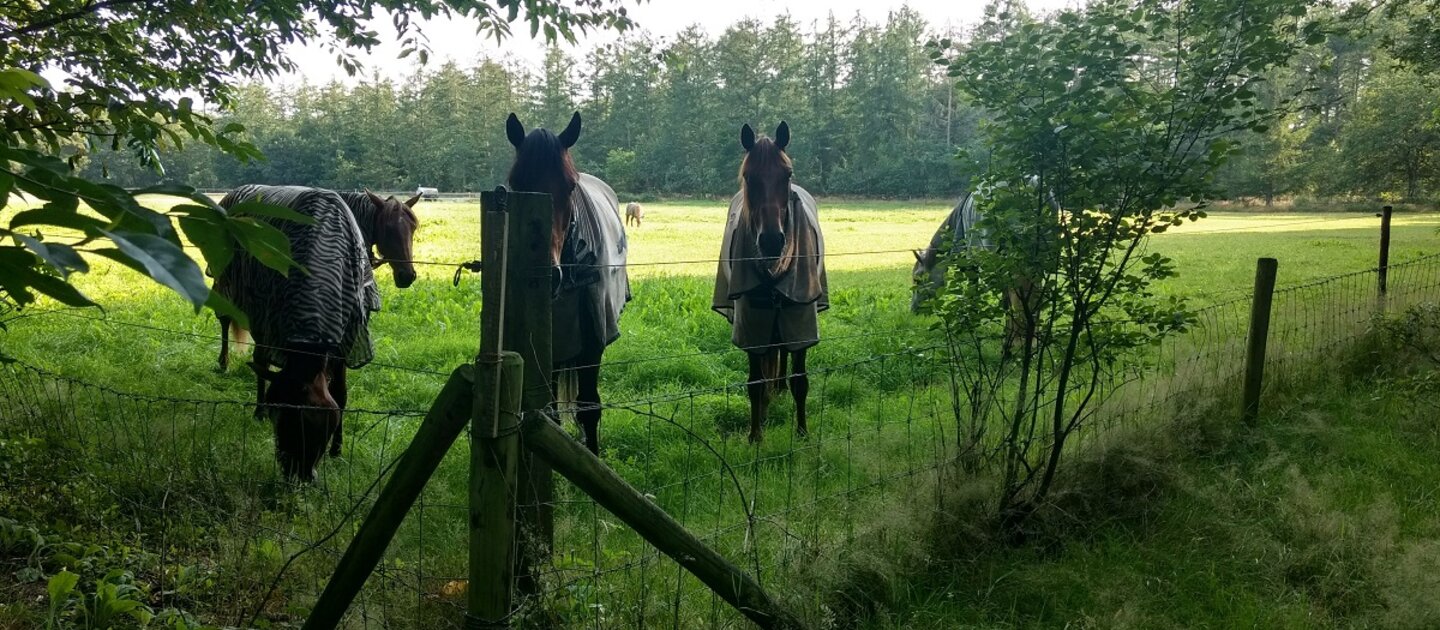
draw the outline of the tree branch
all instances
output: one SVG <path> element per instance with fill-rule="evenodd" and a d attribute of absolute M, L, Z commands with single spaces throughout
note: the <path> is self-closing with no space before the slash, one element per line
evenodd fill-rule
<path fill-rule="evenodd" d="M 54 27 L 62 23 L 90 15 L 105 9 L 128 4 L 137 4 L 142 0 L 102 0 L 92 4 L 86 5 L 65 13 L 61 13 L 23 27 L 14 28 L 4 32 L 0 32 L 0 39 L 12 39 Z"/>

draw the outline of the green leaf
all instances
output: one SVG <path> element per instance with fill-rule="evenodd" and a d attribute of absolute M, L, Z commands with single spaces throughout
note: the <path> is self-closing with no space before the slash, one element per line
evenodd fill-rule
<path fill-rule="evenodd" d="M 222 295 L 212 290 L 204 305 L 218 315 L 224 316 L 228 316 L 243 328 L 249 329 L 248 316 L 237 306 Z"/>
<path fill-rule="evenodd" d="M 194 306 L 197 312 L 207 300 L 210 290 L 198 265 L 178 246 L 164 238 L 142 233 L 101 231 L 112 240 L 123 254 L 143 266 L 145 274 L 165 286 L 177 292 Z"/>
<path fill-rule="evenodd" d="M 31 290 L 50 297 L 68 306 L 77 307 L 97 306 L 65 280 L 41 272 L 36 265 L 40 260 L 26 250 L 13 247 L 0 248 L 0 287 L 14 300 L 22 305 L 34 301 Z"/>
<path fill-rule="evenodd" d="M 291 256 L 290 242 L 284 233 L 257 219 L 249 217 L 242 217 L 226 222 L 230 232 L 240 243 L 242 247 L 264 265 L 283 274 L 288 273 L 291 268 L 297 268 L 308 276 L 308 271 L 299 265 Z"/>
<path fill-rule="evenodd" d="M 310 225 L 314 223 L 314 218 L 300 213 L 286 207 L 257 201 L 246 201 L 229 207 L 228 213 L 234 217 L 252 216 L 273 218 L 305 225 Z"/>
<path fill-rule="evenodd" d="M 79 580 L 79 575 L 72 573 L 67 570 L 62 571 L 51 577 L 47 584 L 47 592 L 52 602 L 58 602 L 63 599 L 68 597 L 74 590 Z"/>
<path fill-rule="evenodd" d="M 84 232 L 93 229 L 100 229 L 106 226 L 105 222 L 90 216 L 81 215 L 75 210 L 48 204 L 41 208 L 19 212 L 11 221 L 10 230 L 17 230 L 24 227 L 38 225 L 45 225 L 71 229 Z"/>
<path fill-rule="evenodd" d="M 38 256 L 64 277 L 72 271 L 88 272 L 88 264 L 70 246 L 59 243 L 45 243 L 23 234 L 17 233 L 13 236 L 28 249 Z"/>
<path fill-rule="evenodd" d="M 233 244 L 223 222 L 196 216 L 185 216 L 178 220 L 181 228 L 190 242 L 200 249 L 208 268 L 207 273 L 213 277 L 218 277 L 227 268 L 234 256 Z"/>

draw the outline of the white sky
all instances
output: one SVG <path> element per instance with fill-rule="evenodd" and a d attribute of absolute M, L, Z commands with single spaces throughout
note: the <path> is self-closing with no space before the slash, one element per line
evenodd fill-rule
<path fill-rule="evenodd" d="M 984 5 L 983 0 L 651 0 L 639 5 L 627 1 L 627 10 L 640 29 L 657 36 L 669 36 L 697 23 L 712 35 L 717 35 L 732 23 L 751 17 L 766 21 L 787 12 L 805 29 L 813 22 L 824 19 L 832 12 L 845 23 L 858 14 L 873 22 L 882 22 L 888 13 L 908 5 L 923 15 L 934 31 L 971 25 L 979 21 Z M 531 64 L 537 64 L 543 54 L 543 38 L 530 40 L 528 27 L 522 20 L 513 25 L 515 32 L 501 44 L 475 35 L 473 22 L 458 20 L 437 20 L 424 23 L 422 27 L 432 49 L 431 66 L 449 60 L 466 66 L 482 56 L 495 58 L 513 57 Z M 381 19 L 374 25 L 387 43 L 364 59 L 367 74 L 375 70 L 390 78 L 401 78 L 413 74 L 414 59 L 396 60 L 399 51 L 388 19 Z M 353 83 L 324 50 L 306 47 L 294 52 L 301 71 L 297 75 L 285 77 L 281 82 L 292 83 L 302 80 L 322 84 L 334 78 Z M 618 36 L 612 32 L 592 33 L 581 38 L 579 46 L 565 48 L 577 56 L 595 45 L 614 41 Z M 1042 12 L 1079 4 L 1076 0 L 1028 0 L 1027 4 L 1033 11 Z"/>

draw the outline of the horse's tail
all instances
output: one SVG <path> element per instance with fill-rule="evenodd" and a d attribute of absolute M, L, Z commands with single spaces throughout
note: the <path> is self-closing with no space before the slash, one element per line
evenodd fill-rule
<path fill-rule="evenodd" d="M 237 322 L 232 320 L 230 323 L 230 334 L 235 344 L 245 346 L 251 345 L 251 337 L 248 330 L 243 327 Z M 227 339 L 226 343 L 230 343 Z"/>
<path fill-rule="evenodd" d="M 761 376 L 765 381 L 767 397 L 785 388 L 783 369 L 784 363 L 784 350 L 779 348 L 772 348 L 763 355 L 761 369 Z"/>

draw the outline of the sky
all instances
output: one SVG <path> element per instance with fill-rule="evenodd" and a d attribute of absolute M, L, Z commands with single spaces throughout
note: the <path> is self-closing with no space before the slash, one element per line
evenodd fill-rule
<path fill-rule="evenodd" d="M 650 0 L 642 4 L 626 3 L 627 10 L 640 29 L 656 36 L 670 36 L 692 25 L 699 25 L 712 35 L 717 35 L 730 25 L 744 18 L 757 18 L 763 22 L 788 12 L 804 28 L 833 12 L 840 20 L 847 21 L 859 15 L 873 22 L 883 21 L 890 12 L 908 6 L 922 14 L 935 30 L 964 27 L 978 22 L 984 6 L 984 0 Z M 544 49 L 543 39 L 530 39 L 526 25 L 517 22 L 514 35 L 498 45 L 493 38 L 483 39 L 474 34 L 473 23 L 462 20 L 434 20 L 423 23 L 423 32 L 430 42 L 433 66 L 449 60 L 465 66 L 482 57 L 501 58 L 511 57 L 530 64 L 538 64 Z M 336 78 L 349 84 L 355 81 L 336 65 L 333 58 L 318 47 L 302 47 L 294 51 L 299 67 L 298 73 L 282 77 L 280 83 L 324 83 Z M 387 43 L 363 59 L 368 70 L 396 79 L 414 75 L 414 60 L 396 60 L 400 47 L 393 43 L 394 33 L 387 20 L 381 19 L 374 25 Z M 576 57 L 597 45 L 615 41 L 616 33 L 593 33 L 582 38 L 578 46 L 563 46 Z M 1030 0 L 1026 3 L 1033 11 L 1042 12 L 1075 5 L 1077 0 Z"/>

